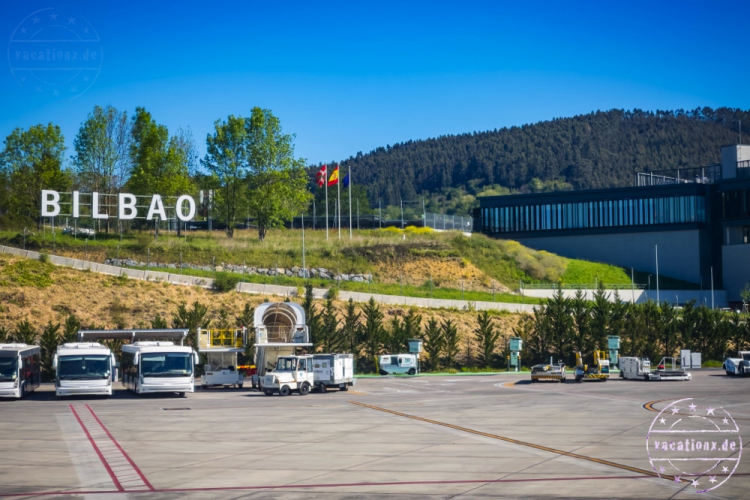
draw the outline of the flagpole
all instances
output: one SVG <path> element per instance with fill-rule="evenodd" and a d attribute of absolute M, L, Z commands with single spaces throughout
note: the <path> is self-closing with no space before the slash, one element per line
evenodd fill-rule
<path fill-rule="evenodd" d="M 338 225 L 339 241 L 341 238 L 341 232 L 340 211 L 340 188 L 341 184 L 340 177 L 340 172 L 341 171 L 337 170 L 337 189 L 338 205 L 337 209 Z M 338 165 L 336 169 L 339 169 Z"/>
<path fill-rule="evenodd" d="M 327 164 L 326 167 L 324 177 L 325 190 L 326 210 L 326 240 L 330 239 L 329 238 L 329 226 L 328 199 L 328 194 L 327 189 L 328 185 Z"/>
<path fill-rule="evenodd" d="M 348 174 L 347 176 L 349 180 L 348 184 L 349 204 L 349 231 L 350 241 L 352 238 L 352 198 L 351 200 L 352 188 L 351 167 L 349 164 L 348 169 Z"/>

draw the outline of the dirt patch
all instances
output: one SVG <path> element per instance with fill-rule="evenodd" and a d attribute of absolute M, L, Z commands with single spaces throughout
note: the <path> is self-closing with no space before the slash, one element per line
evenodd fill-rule
<path fill-rule="evenodd" d="M 462 278 L 464 290 L 470 290 L 491 292 L 493 285 L 496 292 L 510 292 L 510 289 L 494 280 L 468 261 L 455 258 L 419 258 L 404 262 L 396 266 L 389 263 L 378 263 L 376 274 L 380 282 L 387 283 L 399 283 L 402 276 L 404 285 L 421 286 L 431 279 L 435 287 L 460 289 Z"/>

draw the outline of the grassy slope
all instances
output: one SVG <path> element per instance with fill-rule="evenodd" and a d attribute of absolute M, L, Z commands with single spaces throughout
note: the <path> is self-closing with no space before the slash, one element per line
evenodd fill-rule
<path fill-rule="evenodd" d="M 520 279 L 526 283 L 557 282 L 593 285 L 596 279 L 607 284 L 630 284 L 629 273 L 615 266 L 563 258 L 544 252 L 536 252 L 511 241 L 497 240 L 478 234 L 467 237 L 454 232 L 421 234 L 388 230 L 355 230 L 353 240 L 346 233 L 340 241 L 336 231 L 331 231 L 328 241 L 323 230 L 307 230 L 305 264 L 309 267 L 324 267 L 335 273 L 373 273 L 374 286 L 344 282 L 340 287 L 350 290 L 395 294 L 400 293 L 400 282 L 404 282 L 404 292 L 419 296 L 429 296 L 432 281 L 433 298 L 460 298 L 462 282 L 465 290 L 481 294 L 464 297 L 470 300 L 492 300 L 492 291 L 507 292 L 517 289 Z M 57 233 L 54 253 L 97 261 L 118 256 L 146 262 L 176 263 L 180 261 L 203 265 L 227 263 L 261 267 L 283 267 L 302 266 L 301 232 L 297 230 L 273 230 L 264 242 L 259 242 L 253 231 L 237 231 L 234 239 L 229 239 L 221 232 L 190 232 L 186 237 L 178 238 L 173 234 L 162 234 L 156 242 L 150 233 L 136 233 L 124 237 L 121 244 L 117 236 L 99 235 L 96 240 L 85 240 Z M 27 236 L 27 248 L 53 253 L 53 240 L 48 230 L 46 235 Z M 0 232 L 0 242 L 20 247 L 23 243 L 23 237 L 15 232 Z M 278 283 L 300 285 L 301 281 L 279 278 Z M 316 286 L 332 286 L 331 282 L 316 279 Z M 497 300 L 517 301 L 511 296 L 496 295 Z M 252 280 L 270 282 L 268 278 L 256 277 Z"/>
<path fill-rule="evenodd" d="M 0 327 L 13 329 L 18 322 L 27 319 L 39 329 L 49 321 L 62 323 L 70 312 L 76 314 L 86 327 L 117 328 L 147 327 L 155 315 L 163 316 L 171 326 L 171 316 L 182 301 L 192 304 L 195 299 L 208 306 L 213 326 L 217 323 L 220 309 L 225 308 L 232 322 L 247 302 L 254 306 L 267 300 L 280 301 L 280 297 L 264 297 L 233 292 L 217 293 L 201 288 L 125 279 L 55 266 L 37 261 L 2 255 L 0 259 Z M 450 319 L 456 322 L 462 339 L 460 352 L 463 356 L 476 327 L 476 313 L 453 310 L 419 310 L 424 322 L 433 316 L 440 320 Z M 504 335 L 511 335 L 518 318 L 517 314 L 494 314 L 496 323 Z M 386 324 L 395 315 L 404 315 L 403 308 L 395 306 L 382 306 Z M 472 340 L 470 350 L 474 358 L 478 350 Z M 344 303 L 336 301 L 335 305 L 340 312 Z M 317 306 L 321 310 L 323 303 L 318 301 Z"/>

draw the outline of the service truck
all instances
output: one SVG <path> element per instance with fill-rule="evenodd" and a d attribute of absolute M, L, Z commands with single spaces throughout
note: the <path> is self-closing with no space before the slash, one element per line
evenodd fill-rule
<path fill-rule="evenodd" d="M 267 371 L 262 380 L 261 387 L 264 394 L 270 396 L 277 393 L 281 396 L 287 396 L 295 391 L 304 396 L 308 394 L 313 386 L 314 381 L 313 360 L 313 355 L 305 355 L 301 356 L 288 356 L 278 357 L 276 362 L 275 369 Z"/>
<path fill-rule="evenodd" d="M 314 375 L 313 386 L 321 392 L 326 392 L 327 388 L 337 388 L 342 391 L 347 391 L 349 387 L 355 385 L 356 381 L 354 377 L 354 360 L 352 354 L 315 354 L 313 357 L 313 373 Z"/>

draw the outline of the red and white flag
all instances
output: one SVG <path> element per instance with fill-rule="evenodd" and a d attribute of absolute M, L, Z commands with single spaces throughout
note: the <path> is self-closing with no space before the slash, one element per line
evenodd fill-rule
<path fill-rule="evenodd" d="M 323 165 L 319 171 L 316 175 L 316 182 L 319 187 L 323 187 L 325 184 L 327 177 L 327 165 Z"/>

